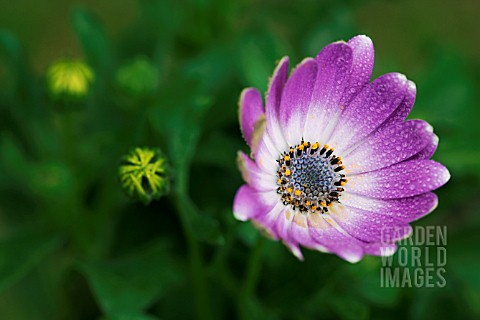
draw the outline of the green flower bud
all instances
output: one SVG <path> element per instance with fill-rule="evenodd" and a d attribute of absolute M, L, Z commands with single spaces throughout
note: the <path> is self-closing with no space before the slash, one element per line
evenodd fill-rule
<path fill-rule="evenodd" d="M 84 97 L 88 94 L 90 87 L 94 80 L 94 74 L 91 68 L 81 61 L 69 59 L 60 59 L 53 63 L 48 69 L 46 75 L 48 88 L 53 97 L 57 98 L 62 97 L 80 98 Z"/>
<path fill-rule="evenodd" d="M 152 93 L 158 88 L 158 70 L 146 57 L 139 57 L 129 63 L 123 66 L 116 72 L 116 82 L 119 87 L 128 94 L 135 96 L 144 96 Z"/>
<path fill-rule="evenodd" d="M 136 198 L 146 204 L 150 203 L 153 200 L 158 199 L 163 195 L 168 192 L 169 188 L 168 166 L 165 158 L 159 149 L 145 148 L 138 147 L 133 149 L 126 155 L 122 159 L 122 163 L 119 168 L 119 175 L 122 186 L 129 196 Z"/>

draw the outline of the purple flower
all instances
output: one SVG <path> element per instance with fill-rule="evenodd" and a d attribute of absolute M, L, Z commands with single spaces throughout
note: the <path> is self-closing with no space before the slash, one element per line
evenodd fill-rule
<path fill-rule="evenodd" d="M 334 42 L 322 49 L 315 59 L 305 58 L 288 77 L 288 56 L 281 59 L 270 81 L 264 108 L 260 92 L 254 88 L 245 88 L 240 97 L 240 123 L 243 134 L 251 149 L 251 157 L 239 151 L 238 163 L 246 184 L 240 187 L 235 197 L 233 209 L 236 218 L 243 221 L 251 220 L 273 238 L 282 241 L 299 259 L 303 259 L 299 246 L 336 254 L 349 262 L 358 262 L 364 254 L 377 255 L 393 254 L 396 249 L 395 242 L 411 235 L 410 223 L 431 212 L 437 206 L 437 197 L 432 191 L 446 183 L 450 177 L 448 170 L 442 165 L 429 159 L 437 148 L 438 138 L 429 124 L 421 120 L 405 120 L 415 102 L 416 85 L 399 72 L 386 74 L 370 82 L 374 59 L 374 50 L 370 37 L 359 35 L 346 42 Z"/>

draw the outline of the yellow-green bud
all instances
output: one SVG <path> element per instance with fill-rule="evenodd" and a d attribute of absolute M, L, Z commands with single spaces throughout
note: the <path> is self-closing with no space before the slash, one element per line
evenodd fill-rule
<path fill-rule="evenodd" d="M 78 60 L 66 59 L 65 58 L 56 61 L 48 68 L 46 76 L 48 88 L 53 97 L 63 97 L 80 98 L 84 97 L 88 94 L 90 87 L 94 80 L 94 74 L 91 68 L 86 64 Z"/>
<path fill-rule="evenodd" d="M 168 166 L 165 158 L 159 149 L 145 148 L 138 147 L 133 149 L 126 155 L 122 159 L 122 163 L 119 168 L 119 175 L 122 186 L 128 195 L 138 199 L 147 204 L 168 192 L 169 188 Z"/>
<path fill-rule="evenodd" d="M 127 93 L 133 96 L 144 96 L 152 93 L 158 88 L 158 70 L 146 57 L 139 57 L 127 64 L 122 66 L 116 73 L 116 81 L 118 86 Z"/>

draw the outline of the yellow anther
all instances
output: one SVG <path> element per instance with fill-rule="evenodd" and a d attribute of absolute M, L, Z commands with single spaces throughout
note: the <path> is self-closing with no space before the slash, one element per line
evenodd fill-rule
<path fill-rule="evenodd" d="M 313 150 L 316 150 L 319 146 L 318 142 L 317 142 L 315 143 L 311 146 L 312 151 Z"/>
<path fill-rule="evenodd" d="M 308 142 L 303 142 L 303 144 L 306 148 L 309 144 Z"/>
<path fill-rule="evenodd" d="M 297 189 L 294 191 L 294 193 L 296 196 L 300 196 L 301 195 L 301 191 Z"/>
<path fill-rule="evenodd" d="M 299 144 L 298 149 L 303 151 L 304 149 L 304 145 L 300 145 Z"/>
<path fill-rule="evenodd" d="M 333 202 L 330 202 L 328 205 L 330 208 L 333 204 Z"/>
<path fill-rule="evenodd" d="M 307 206 L 310 206 L 311 202 L 307 200 L 305 203 Z"/>
<path fill-rule="evenodd" d="M 287 191 L 290 193 L 294 190 L 290 187 L 286 189 L 288 190 Z"/>
<path fill-rule="evenodd" d="M 329 149 L 331 148 L 326 144 L 325 143 L 324 148 L 328 150 Z"/>
<path fill-rule="evenodd" d="M 282 183 L 282 179 L 278 179 L 277 183 L 278 181 L 278 184 L 280 184 Z"/>
<path fill-rule="evenodd" d="M 289 155 L 285 155 L 284 159 L 285 161 L 289 161 L 290 159 Z"/>
<path fill-rule="evenodd" d="M 286 177 L 287 176 L 290 176 L 291 172 L 288 168 L 285 172 Z"/>
<path fill-rule="evenodd" d="M 320 204 L 323 208 L 324 207 L 326 206 L 326 202 L 325 201 L 321 201 Z"/>
<path fill-rule="evenodd" d="M 316 206 L 312 206 L 311 209 L 314 211 L 316 211 L 317 207 Z"/>
<path fill-rule="evenodd" d="M 341 186 L 343 186 L 348 182 L 343 180 L 342 180 L 340 183 Z"/>

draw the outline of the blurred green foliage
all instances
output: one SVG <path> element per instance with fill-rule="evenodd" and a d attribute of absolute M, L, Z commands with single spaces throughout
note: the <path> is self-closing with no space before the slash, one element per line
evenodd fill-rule
<path fill-rule="evenodd" d="M 177 1 L 145 0 L 120 2 L 110 1 L 83 1 L 83 7 L 72 7 L 72 1 L 30 2 L 3 4 L 0 14 L 0 296 L 0 319 L 232 319 L 373 319 L 398 318 L 427 319 L 480 317 L 480 255 L 478 250 L 480 226 L 477 198 L 480 184 L 479 108 L 480 62 L 479 28 L 475 28 L 480 7 L 477 2 L 389 1 L 257 1 L 187 0 Z M 241 89 L 251 85 L 265 91 L 276 61 L 287 54 L 294 65 L 305 56 L 315 55 L 325 44 L 361 33 L 370 34 L 376 46 L 375 76 L 392 70 L 404 73 L 417 84 L 418 98 L 410 118 L 422 118 L 432 123 L 441 142 L 434 158 L 447 165 L 453 177 L 438 193 L 440 202 L 437 210 L 414 225 L 448 225 L 448 261 L 445 288 L 381 288 L 379 271 L 382 263 L 379 257 L 368 257 L 353 266 L 335 256 L 304 250 L 305 262 L 299 262 L 281 244 L 264 239 L 252 225 L 234 220 L 231 210 L 234 193 L 242 182 L 235 163 L 236 150 L 247 150 L 238 127 L 237 102 Z M 170 194 L 146 206 L 125 196 L 117 175 L 122 155 L 138 145 L 162 149 L 172 166 L 170 174 L 173 182 Z M 59 58 L 84 59 L 96 75 L 88 94 L 83 100 L 53 99 L 48 91 L 46 67 Z"/>

